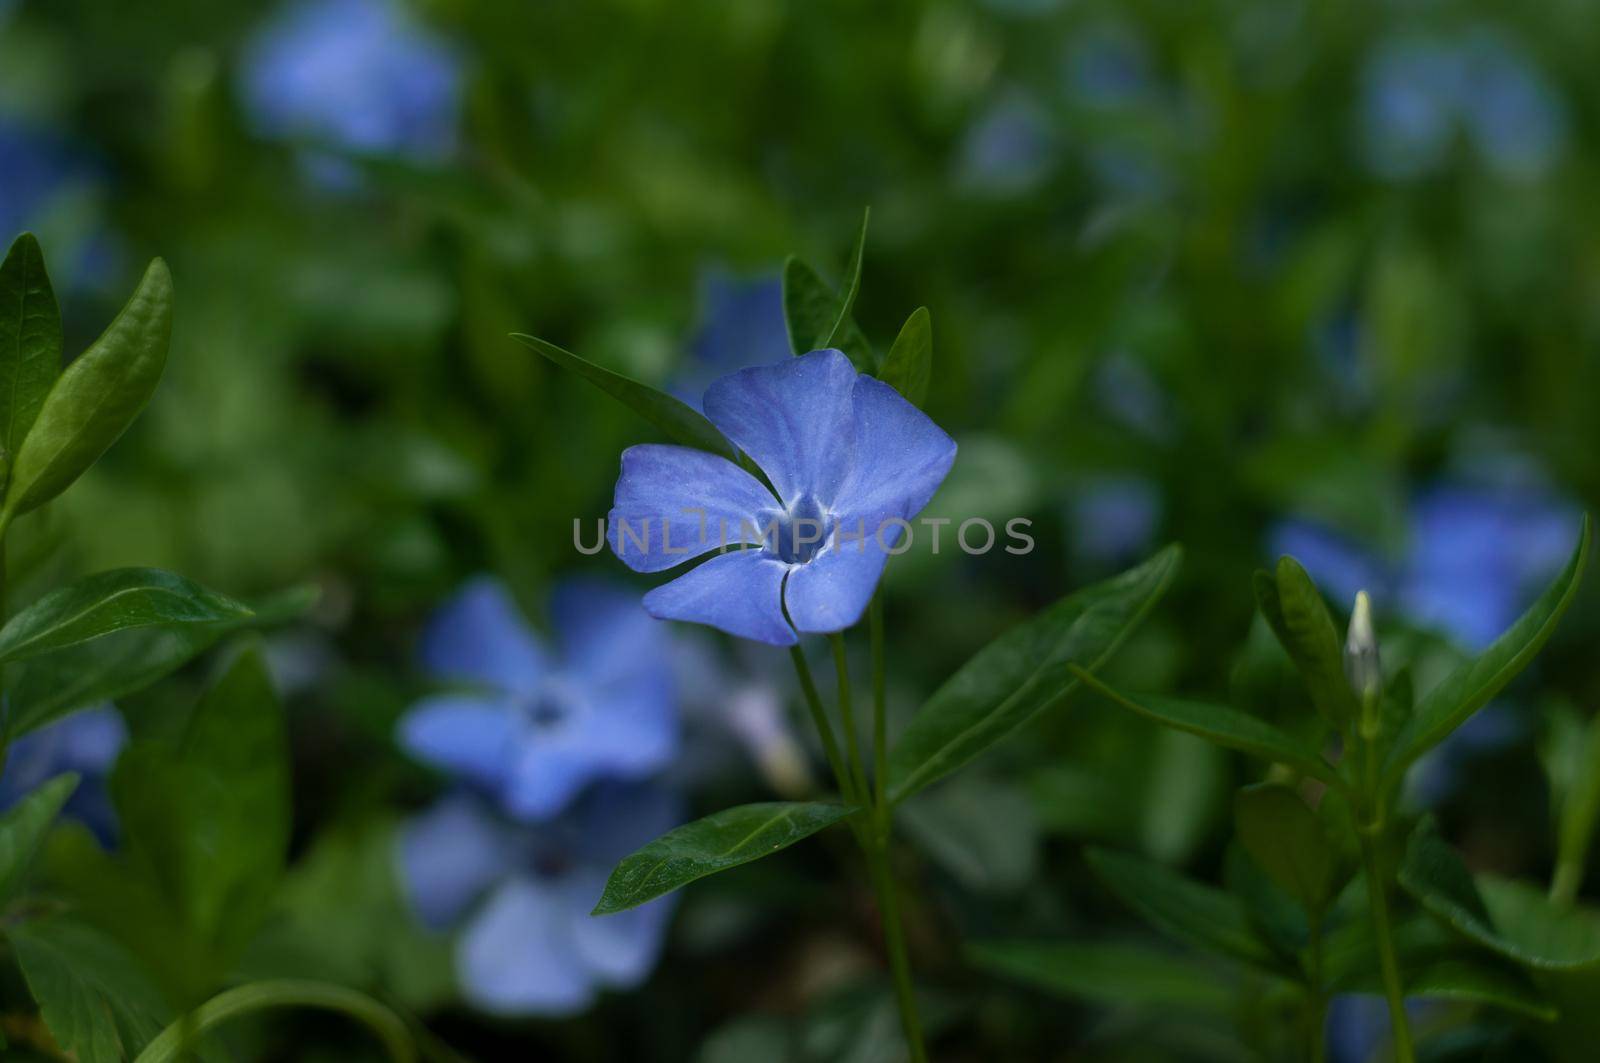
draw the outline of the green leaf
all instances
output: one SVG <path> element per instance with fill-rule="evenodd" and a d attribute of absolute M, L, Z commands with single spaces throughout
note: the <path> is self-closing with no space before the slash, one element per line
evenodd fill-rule
<path fill-rule="evenodd" d="M 612 873 L 592 914 L 603 915 L 626 910 L 668 893 L 698 879 L 768 856 L 852 815 L 857 809 L 836 804 L 769 802 L 734 807 L 676 828 L 622 860 Z"/>
<path fill-rule="evenodd" d="M 1406 999 L 1418 998 L 1485 1004 L 1544 1022 L 1554 1021 L 1558 1014 L 1555 1006 L 1520 972 L 1480 955 L 1452 954 L 1405 967 L 1403 978 Z M 1381 996 L 1384 992 L 1378 971 L 1372 968 L 1342 988 L 1346 990 Z"/>
<path fill-rule="evenodd" d="M 1148 695 L 1130 695 L 1119 692 L 1081 669 L 1074 669 L 1079 679 L 1096 692 L 1120 705 L 1166 726 L 1197 735 L 1219 745 L 1269 761 L 1287 764 L 1302 773 L 1341 788 L 1345 785 L 1332 765 L 1313 748 L 1268 722 L 1229 706 Z"/>
<path fill-rule="evenodd" d="M 951 780 L 900 810 L 908 834 L 924 852 L 967 889 L 978 894 L 1014 892 L 1023 888 L 1032 878 L 1036 868 L 1039 838 L 1039 827 L 1033 803 L 1020 787 L 998 781 L 964 775 Z"/>
<path fill-rule="evenodd" d="M 905 322 L 879 369 L 879 378 L 893 387 L 909 401 L 921 407 L 926 396 L 931 376 L 932 348 L 931 316 L 925 306 L 914 311 Z"/>
<path fill-rule="evenodd" d="M 1303 567 L 1293 557 L 1284 556 L 1278 563 L 1275 578 L 1258 572 L 1254 584 L 1257 600 L 1265 618 L 1300 673 L 1317 711 L 1334 727 L 1344 731 L 1356 716 L 1358 705 L 1344 673 L 1342 642 L 1322 596 Z"/>
<path fill-rule="evenodd" d="M 220 624 L 250 619 L 252 611 L 241 603 L 168 572 L 144 568 L 126 568 L 93 574 L 42 596 L 0 628 L 0 662 L 18 661 L 130 628 Z"/>
<path fill-rule="evenodd" d="M 850 267 L 847 273 L 849 278 L 833 324 L 821 346 L 833 347 L 842 342 L 849 326 L 853 324 L 851 315 L 859 292 L 865 247 L 870 219 L 870 207 L 864 213 Z"/>
<path fill-rule="evenodd" d="M 102 932 L 63 916 L 52 917 L 8 926 L 5 932 L 32 995 L 38 1003 L 45 1024 L 62 1048 L 84 1063 L 119 1063 L 137 1053 L 159 1032 L 170 1013 L 160 994 L 130 953 Z"/>
<path fill-rule="evenodd" d="M 1218 968 L 1173 952 L 1131 942 L 1045 942 L 1023 940 L 974 942 L 965 949 L 969 961 L 978 968 L 1056 994 L 1117 1007 L 1136 1006 L 1187 1009 L 1229 1015 L 1236 1004 L 1237 985 Z"/>
<path fill-rule="evenodd" d="M 1041 713 L 1060 703 L 1078 687 L 1071 671 L 1078 663 L 1095 670 L 1108 659 L 1166 591 L 1180 567 L 1182 549 L 1173 544 L 1133 569 L 1065 597 L 1041 613 L 1006 632 L 976 653 L 923 705 L 890 752 L 889 787 L 891 800 L 897 803 L 967 763 Z"/>
<path fill-rule="evenodd" d="M 1543 893 L 1527 885 L 1489 875 L 1472 876 L 1458 854 L 1441 837 L 1431 816 L 1421 821 L 1410 836 L 1399 874 L 1399 883 L 1421 903 L 1426 910 L 1476 942 L 1527 967 L 1541 970 L 1566 971 L 1600 968 L 1600 915 L 1585 908 L 1554 905 Z"/>
<path fill-rule="evenodd" d="M 676 443 L 712 452 L 733 459 L 737 456 L 726 439 L 704 415 L 676 398 L 595 364 L 544 340 L 526 334 L 512 333 L 511 338 L 529 347 L 553 363 L 589 381 L 655 426 Z"/>
<path fill-rule="evenodd" d="M 0 468 L 17 450 L 36 417 L 47 393 L 61 371 L 62 329 L 60 314 L 38 242 L 30 232 L 17 236 L 0 268 Z"/>
<path fill-rule="evenodd" d="M 8 901 L 15 895 L 32 864 L 47 831 L 78 784 L 78 775 L 68 773 L 53 778 L 26 795 L 0 818 L 0 904 Z"/>
<path fill-rule="evenodd" d="M 785 263 L 783 275 L 783 302 L 791 348 L 797 356 L 826 347 L 838 318 L 841 299 L 812 267 L 797 258 L 791 257 Z M 860 372 L 872 372 L 874 357 L 869 343 L 851 318 L 847 318 L 842 335 L 833 344 L 846 353 Z"/>
<path fill-rule="evenodd" d="M 1227 893 L 1195 881 L 1151 861 L 1094 847 L 1084 854 L 1094 872 L 1109 889 L 1157 929 L 1207 951 L 1225 955 L 1273 972 L 1280 970 L 1278 958 L 1253 927 L 1243 904 Z"/>
<path fill-rule="evenodd" d="M 1332 889 L 1336 859 L 1320 820 L 1295 791 L 1281 784 L 1263 783 L 1242 788 L 1235 796 L 1235 821 L 1239 842 L 1260 867 L 1284 890 L 1312 912 L 1322 910 Z"/>
<path fill-rule="evenodd" d="M 302 614 L 316 601 L 317 589 L 308 586 L 291 589 L 250 605 L 251 613 L 215 623 L 187 623 L 176 626 L 131 628 L 24 660 L 7 668 L 7 734 L 13 740 L 71 711 L 134 694 L 178 669 L 228 635 L 249 628 L 261 628 L 285 622 Z"/>
<path fill-rule="evenodd" d="M 1385 763 L 1385 781 L 1393 783 L 1412 762 L 1451 733 L 1504 688 L 1529 663 L 1546 642 L 1575 595 L 1586 562 L 1590 541 L 1590 519 L 1585 515 L 1578 543 L 1566 567 L 1528 610 L 1480 656 L 1462 664 L 1418 701 L 1407 726 L 1399 733 Z"/>
<path fill-rule="evenodd" d="M 166 264 L 159 258 L 152 262 L 134 294 L 105 332 L 56 379 L 43 400 L 33 424 L 17 450 L 0 517 L 0 527 L 60 494 L 117 440 L 147 404 L 163 371 L 171 333 L 172 283 Z"/>
<path fill-rule="evenodd" d="M 1558 821 L 1556 873 L 1551 892 L 1553 899 L 1570 903 L 1576 896 L 1581 885 L 1597 821 L 1600 817 L 1600 716 L 1595 716 L 1580 733 L 1569 736 L 1576 763 L 1560 803 Z"/>
<path fill-rule="evenodd" d="M 196 941 L 204 945 L 218 973 L 228 968 L 261 923 L 283 870 L 289 835 L 289 787 L 286 740 L 281 710 L 258 651 L 243 653 L 199 703 L 177 748 L 148 740 L 125 750 L 112 776 L 112 793 L 127 840 L 126 848 Z"/>

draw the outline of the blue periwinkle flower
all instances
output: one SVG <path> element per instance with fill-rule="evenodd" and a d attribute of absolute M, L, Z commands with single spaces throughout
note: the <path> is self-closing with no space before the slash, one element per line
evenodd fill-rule
<path fill-rule="evenodd" d="M 780 280 L 777 276 L 741 281 L 721 273 L 711 273 L 703 283 L 703 322 L 691 344 L 689 358 L 668 389 L 677 397 L 699 409 L 706 389 L 711 382 L 738 369 L 777 362 L 791 355 Z"/>
<path fill-rule="evenodd" d="M 70 287 L 72 281 L 103 271 L 107 265 L 109 246 L 104 234 L 98 231 L 92 211 L 102 189 L 105 173 L 91 156 L 53 131 L 0 115 L 0 244 L 8 245 L 17 233 L 34 229 L 51 238 L 49 242 L 54 278 L 58 287 Z"/>
<path fill-rule="evenodd" d="M 461 60 L 449 46 L 413 21 L 396 0 L 294 0 L 254 36 L 245 59 L 240 91 L 256 130 L 267 137 L 301 139 L 356 153 L 392 155 L 430 162 L 447 156 L 455 147 L 462 83 Z"/>
<path fill-rule="evenodd" d="M 964 186 L 994 196 L 1012 196 L 1031 191 L 1047 176 L 1055 161 L 1055 138 L 1048 114 L 1031 98 L 1019 91 L 1004 96 L 988 108 L 966 133 L 960 152 L 958 178 Z"/>
<path fill-rule="evenodd" d="M 128 737 L 125 723 L 115 708 L 108 704 L 71 714 L 18 738 L 7 747 L 0 776 L 0 809 L 9 808 L 50 779 L 69 771 L 79 774 L 79 784 L 62 812 L 86 824 L 104 844 L 110 844 L 116 836 L 116 821 L 106 780 Z"/>
<path fill-rule="evenodd" d="M 1136 102 L 1148 94 L 1153 85 L 1150 60 L 1143 40 L 1130 28 L 1112 23 L 1089 28 L 1075 38 L 1070 47 L 1066 63 L 1066 84 L 1069 97 L 1075 102 L 1094 107 L 1114 107 Z"/>
<path fill-rule="evenodd" d="M 1114 564 L 1142 555 L 1153 541 L 1162 510 L 1162 500 L 1158 487 L 1146 478 L 1130 475 L 1097 477 L 1075 493 L 1071 504 L 1072 534 L 1075 550 L 1082 557 L 1095 563 Z"/>
<path fill-rule="evenodd" d="M 434 928 L 460 927 L 454 959 L 464 998 L 483 1010 L 506 1015 L 567 1016 L 587 1009 L 602 988 L 634 988 L 648 976 L 659 957 L 675 898 L 667 896 L 622 913 L 595 918 L 590 915 L 612 867 L 623 857 L 682 821 L 682 808 L 675 795 L 653 784 L 600 784 L 585 792 L 561 817 L 534 825 L 507 823 L 470 794 L 449 796 L 405 826 L 399 838 L 398 857 L 407 895 L 420 918 Z"/>
<path fill-rule="evenodd" d="M 925 506 L 954 463 L 956 443 L 890 386 L 857 372 L 843 352 L 830 349 L 731 374 L 708 388 L 703 406 L 710 421 L 764 472 L 769 486 L 725 457 L 681 446 L 641 445 L 625 450 L 607 535 L 615 553 L 636 572 L 659 572 L 716 550 L 718 554 L 644 597 L 645 608 L 655 617 L 705 623 L 732 634 L 776 645 L 793 645 L 799 632 L 836 632 L 856 623 L 870 599 L 886 561 L 909 521 Z"/>
<path fill-rule="evenodd" d="M 551 613 L 560 644 L 552 651 L 528 629 L 503 586 L 484 577 L 470 583 L 433 618 L 421 645 L 422 664 L 431 677 L 461 687 L 422 699 L 399 721 L 399 741 L 414 755 L 493 797 L 508 814 L 521 819 L 544 819 L 558 813 L 589 783 L 598 779 L 639 779 L 669 764 L 678 747 L 678 724 L 665 634 L 650 621 L 631 594 L 594 583 L 569 583 L 554 592 Z"/>

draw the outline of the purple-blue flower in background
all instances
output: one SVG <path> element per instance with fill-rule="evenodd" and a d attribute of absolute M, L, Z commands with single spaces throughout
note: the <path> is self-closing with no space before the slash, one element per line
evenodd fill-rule
<path fill-rule="evenodd" d="M 0 776 L 0 809 L 7 809 L 50 779 L 69 771 L 79 774 L 79 784 L 64 808 L 64 814 L 85 823 L 104 844 L 110 845 L 116 838 L 116 821 L 107 786 L 108 775 L 127 740 L 127 728 L 118 710 L 108 704 L 71 714 L 17 738 L 7 747 Z"/>
<path fill-rule="evenodd" d="M 678 725 L 666 636 L 645 614 L 634 595 L 602 584 L 575 581 L 556 588 L 550 609 L 559 644 L 550 649 L 530 631 L 503 585 L 481 577 L 468 585 L 432 619 L 421 643 L 422 666 L 433 679 L 459 686 L 419 700 L 398 722 L 399 741 L 412 754 L 492 797 L 509 815 L 521 819 L 544 819 L 559 813 L 588 783 L 600 779 L 640 779 L 668 765 L 678 748 Z"/>
<path fill-rule="evenodd" d="M 99 224 L 98 206 L 106 176 L 91 155 L 53 131 L 0 115 L 0 245 L 8 246 L 18 233 L 29 230 L 40 232 L 49 248 L 53 278 L 59 288 L 71 287 L 75 280 L 91 279 L 108 270 L 111 247 Z"/>
<path fill-rule="evenodd" d="M 455 952 L 457 975 L 465 1000 L 484 1010 L 503 1015 L 567 1016 L 588 1008 L 601 988 L 628 989 L 643 983 L 659 958 L 674 901 L 671 895 L 621 913 L 599 917 L 590 916 L 612 867 L 622 858 L 683 821 L 681 804 L 674 794 L 656 785 L 602 783 L 586 791 L 561 817 L 539 824 L 514 824 L 497 817 L 483 802 L 467 794 L 449 796 L 402 828 L 397 853 L 406 893 L 422 922 L 436 929 L 460 927 Z"/>
<path fill-rule="evenodd" d="M 725 457 L 681 446 L 639 445 L 624 451 L 607 537 L 618 557 L 637 572 L 659 572 L 714 551 L 719 553 L 645 596 L 643 605 L 655 617 L 704 623 L 734 635 L 776 645 L 795 645 L 797 632 L 834 632 L 853 625 L 864 610 L 906 522 L 922 510 L 950 469 L 957 449 L 953 440 L 890 386 L 857 372 L 843 352 L 829 349 L 730 374 L 708 388 L 703 405 L 710 421 L 763 471 L 771 487 Z"/>
<path fill-rule="evenodd" d="M 690 347 L 690 356 L 668 388 L 673 395 L 700 410 L 705 389 L 717 379 L 741 368 L 776 363 L 791 355 L 780 281 L 776 276 L 741 281 L 718 271 L 708 274 L 702 283 L 703 321 Z"/>
<path fill-rule="evenodd" d="M 397 0 L 294 0 L 258 31 L 249 45 L 242 69 L 241 95 L 254 127 L 265 137 L 302 140 L 356 153 L 392 155 L 420 161 L 438 161 L 455 149 L 462 88 L 461 62 L 454 49 L 413 20 Z"/>
<path fill-rule="evenodd" d="M 1153 540 L 1162 511 L 1162 497 L 1155 484 L 1143 477 L 1132 475 L 1110 475 L 1095 478 L 1074 492 L 1069 510 L 1074 551 L 1079 557 L 1097 564 L 1118 564 L 1144 554 Z"/>
<path fill-rule="evenodd" d="M 1035 189 L 1048 175 L 1056 160 L 1056 141 L 1049 114 L 1029 94 L 1016 90 L 1004 94 L 991 104 L 966 132 L 960 149 L 956 177 L 962 186 L 984 194 L 999 197 L 1017 196 Z"/>

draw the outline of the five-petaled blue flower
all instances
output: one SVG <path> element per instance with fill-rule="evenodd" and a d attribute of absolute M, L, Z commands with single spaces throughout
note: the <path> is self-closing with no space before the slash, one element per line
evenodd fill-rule
<path fill-rule="evenodd" d="M 763 471 L 770 486 L 725 457 L 681 446 L 643 444 L 624 451 L 607 537 L 618 556 L 635 571 L 659 572 L 716 550 L 718 554 L 669 583 L 645 594 L 644 606 L 655 617 L 704 623 L 734 635 L 782 646 L 797 643 L 797 632 L 835 632 L 856 623 L 873 594 L 889 553 L 943 480 L 955 458 L 956 443 L 890 386 L 857 372 L 843 352 L 830 349 L 731 374 L 710 385 L 703 402 L 708 419 Z"/>
<path fill-rule="evenodd" d="M 391 0 L 298 0 L 282 10 L 251 42 L 243 70 L 242 96 L 256 128 L 265 136 L 316 141 L 353 152 L 396 155 L 430 162 L 446 156 L 455 146 L 462 78 L 459 58 L 451 48 L 410 19 L 402 5 Z"/>
<path fill-rule="evenodd" d="M 7 747 L 0 777 L 0 809 L 8 808 L 50 779 L 70 771 L 79 774 L 79 783 L 63 811 L 87 825 L 104 844 L 110 845 L 116 837 L 116 823 L 106 779 L 127 740 L 127 728 L 119 712 L 110 703 L 65 716 L 18 738 Z"/>
<path fill-rule="evenodd" d="M 408 751 L 493 797 L 508 814 L 519 819 L 544 819 L 559 813 L 591 780 L 643 778 L 670 763 L 678 747 L 678 724 L 665 634 L 644 614 L 634 596 L 599 584 L 574 582 L 558 587 L 552 599 L 552 618 L 560 639 L 554 655 L 528 630 L 504 587 L 484 577 L 470 583 L 433 618 L 423 638 L 420 657 L 431 677 L 463 687 L 424 698 L 410 709 L 399 723 L 399 739 Z"/>
<path fill-rule="evenodd" d="M 398 841 L 400 869 L 410 901 L 425 924 L 441 929 L 461 925 L 456 948 L 456 968 L 463 995 L 472 1005 L 497 1014 L 562 1016 L 584 1011 L 601 988 L 628 989 L 640 984 L 657 963 L 674 901 L 669 895 L 627 911 L 599 918 L 589 915 L 613 866 L 624 856 L 683 821 L 676 795 L 652 784 L 601 784 L 589 789 L 562 817 L 536 825 L 515 825 L 496 818 L 479 800 L 464 794 L 449 796 L 405 826 Z"/>

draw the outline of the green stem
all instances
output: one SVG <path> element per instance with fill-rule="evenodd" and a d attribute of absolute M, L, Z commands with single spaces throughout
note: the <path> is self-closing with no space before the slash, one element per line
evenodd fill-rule
<path fill-rule="evenodd" d="M 1326 1056 L 1326 1039 L 1325 1034 L 1327 998 L 1323 982 L 1323 936 L 1322 911 L 1310 912 L 1309 934 L 1308 991 L 1307 1011 L 1309 1059 L 1314 1063 L 1324 1063 Z"/>
<path fill-rule="evenodd" d="M 1379 861 L 1375 842 L 1376 832 L 1365 827 L 1357 828 L 1365 875 L 1368 884 L 1369 900 L 1383 983 L 1391 1019 L 1396 1063 L 1414 1063 L 1415 1058 L 1408 1018 L 1404 1005 L 1404 997 L 1384 884 L 1380 875 Z"/>
<path fill-rule="evenodd" d="M 872 666 L 874 767 L 873 773 L 875 810 L 880 837 L 887 837 L 890 820 L 890 811 L 887 799 L 888 752 L 887 747 L 885 643 L 882 592 L 874 593 L 869 608 L 869 626 Z"/>
<path fill-rule="evenodd" d="M 238 1016 L 266 1008 L 287 1007 L 311 1007 L 341 1012 L 369 1027 L 383 1044 L 390 1058 L 398 1063 L 414 1063 L 416 1052 L 410 1033 L 405 1024 L 393 1011 L 364 994 L 343 987 L 308 981 L 283 979 L 254 982 L 222 992 L 172 1024 L 146 1046 L 135 1063 L 166 1063 L 179 1057 L 186 1049 L 189 1039 Z"/>
<path fill-rule="evenodd" d="M 912 1063 L 926 1063 L 928 1057 L 924 1046 L 896 885 L 888 853 L 887 839 L 880 839 L 868 852 L 877 890 L 885 940 L 902 1028 Z"/>
<path fill-rule="evenodd" d="M 837 682 L 837 688 L 842 728 L 844 732 L 852 779 L 864 804 L 872 792 L 867 782 L 853 709 L 853 699 L 845 643 L 842 634 L 835 632 L 830 637 Z"/>
<path fill-rule="evenodd" d="M 846 803 L 865 807 L 864 796 L 856 794 L 852 785 L 830 723 L 823 709 L 814 679 L 800 647 L 796 645 L 790 648 L 791 656 L 809 711 L 842 798 Z"/>

